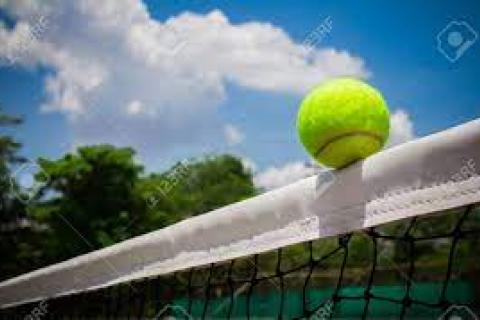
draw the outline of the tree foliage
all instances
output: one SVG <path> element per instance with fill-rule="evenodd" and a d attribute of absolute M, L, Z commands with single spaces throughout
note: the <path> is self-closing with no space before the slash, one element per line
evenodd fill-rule
<path fill-rule="evenodd" d="M 4 278 L 9 274 L 22 272 L 27 270 L 40 261 L 36 244 L 38 239 L 36 235 L 29 226 L 26 219 L 26 212 L 25 203 L 19 200 L 15 192 L 15 181 L 12 177 L 14 174 L 17 166 L 23 163 L 26 160 L 18 154 L 21 144 L 10 136 L 5 134 L 0 136 L 0 253 L 2 261 L 0 265 L 0 278 Z M 0 108 L 0 128 L 13 127 L 20 125 L 22 121 L 20 118 L 4 114 Z"/>
<path fill-rule="evenodd" d="M 117 148 L 107 145 L 80 147 L 75 153 L 68 154 L 57 160 L 40 159 L 39 163 L 43 172 L 49 178 L 42 190 L 41 199 L 29 209 L 30 216 L 35 220 L 48 227 L 45 231 L 45 248 L 50 260 L 64 259 L 72 256 L 115 243 L 123 238 L 119 229 L 129 226 L 127 236 L 135 235 L 135 224 L 131 223 L 133 218 L 141 218 L 145 213 L 134 192 L 135 185 L 143 168 L 133 161 L 134 151 L 127 148 Z"/>
<path fill-rule="evenodd" d="M 239 159 L 230 155 L 217 155 L 181 162 L 162 172 L 145 173 L 142 165 L 135 161 L 135 151 L 130 148 L 119 148 L 109 145 L 84 146 L 55 160 L 43 158 L 37 161 L 41 169 L 35 177 L 42 186 L 32 199 L 22 202 L 16 189 L 14 169 L 25 160 L 18 154 L 21 144 L 8 135 L 0 135 L 0 253 L 2 260 L 0 267 L 0 278 L 5 278 L 125 240 L 140 234 L 159 229 L 177 222 L 256 195 L 258 192 L 253 183 L 252 173 L 244 167 Z M 348 242 L 349 255 L 347 265 L 353 273 L 346 273 L 345 278 L 361 280 L 369 269 L 373 254 L 377 254 L 378 268 L 390 268 L 407 265 L 412 255 L 410 244 L 403 240 L 392 242 L 378 240 L 377 249 L 368 234 L 344 235 Z M 401 221 L 376 228 L 377 231 L 402 238 L 408 232 L 413 237 L 423 237 L 433 234 L 447 234 L 452 231 L 460 216 L 456 211 L 440 217 L 419 221 L 413 229 L 409 221 Z M 337 237 L 313 242 L 314 256 L 326 270 L 322 279 L 327 279 L 334 270 L 338 270 L 343 260 Z M 434 240 L 416 243 L 414 256 L 416 263 L 445 263 L 451 243 Z M 282 271 L 299 266 L 309 259 L 309 244 L 299 244 L 283 249 Z M 478 238 L 458 242 L 458 266 L 471 266 L 471 253 L 478 253 Z M 0 127 L 20 125 L 22 120 L 5 114 L 0 111 Z M 275 255 L 268 255 L 261 262 L 263 271 L 273 271 L 276 267 Z M 478 228 L 480 224 L 478 209 L 474 217 L 466 222 L 468 228 Z M 251 261 L 247 259 L 239 261 L 247 273 L 251 268 Z"/>
<path fill-rule="evenodd" d="M 183 219 L 209 211 L 255 195 L 256 190 L 253 184 L 251 172 L 244 167 L 239 159 L 229 155 L 221 155 L 219 156 L 211 156 L 204 159 L 177 164 L 163 174 L 153 174 L 141 180 L 138 186 L 138 192 L 148 205 L 148 218 L 153 225 L 160 226 L 165 226 Z"/>

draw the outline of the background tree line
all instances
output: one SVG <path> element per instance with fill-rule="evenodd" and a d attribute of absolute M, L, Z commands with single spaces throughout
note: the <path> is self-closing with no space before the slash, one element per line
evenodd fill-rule
<path fill-rule="evenodd" d="M 84 146 L 58 159 L 38 159 L 37 164 L 41 169 L 35 178 L 40 186 L 31 200 L 27 194 L 22 199 L 21 189 L 15 183 L 15 170 L 27 160 L 21 156 L 21 144 L 8 135 L 2 134 L 0 140 L 0 279 L 4 279 L 104 247 L 141 234 L 164 227 L 184 219 L 257 195 L 260 191 L 254 185 L 251 171 L 245 167 L 239 159 L 231 155 L 214 155 L 179 163 L 164 172 L 146 174 L 143 166 L 135 161 L 135 151 L 130 148 L 120 148 L 109 145 Z M 413 253 L 407 241 L 385 241 L 378 244 L 379 267 L 390 268 L 394 265 L 407 266 L 412 254 L 415 260 L 433 270 L 448 261 L 450 242 L 441 239 L 418 243 Z M 415 229 L 409 229 L 409 221 L 403 221 L 378 228 L 379 232 L 384 232 L 402 237 L 408 229 L 412 235 L 423 236 L 448 233 L 456 224 L 460 216 L 456 211 L 433 220 L 415 224 Z M 349 276 L 354 282 L 366 276 L 369 271 L 367 267 L 374 253 L 372 239 L 360 232 L 350 237 L 348 266 L 352 267 Z M 456 264 L 461 270 L 459 274 L 478 270 L 479 239 L 469 238 L 458 242 Z M 294 267 L 309 258 L 309 249 L 307 244 L 300 244 L 283 250 L 284 268 Z M 338 239 L 331 238 L 314 242 L 315 254 L 320 256 L 338 248 Z M 21 119 L 4 113 L 0 111 L 0 127 L 21 126 Z M 261 270 L 275 270 L 276 259 L 274 253 L 261 260 Z M 322 264 L 335 270 L 341 263 L 342 255 L 334 255 Z M 467 228 L 480 228 L 480 216 L 477 212 L 465 222 Z M 250 269 L 250 262 L 244 262 L 245 270 Z"/>
<path fill-rule="evenodd" d="M 212 156 L 177 164 L 165 172 L 146 174 L 144 168 L 134 160 L 135 152 L 132 148 L 119 148 L 109 145 L 84 146 L 55 160 L 40 158 L 37 162 L 41 169 L 35 178 L 41 186 L 32 199 L 26 194 L 23 200 L 21 188 L 14 185 L 15 171 L 27 160 L 19 155 L 21 144 L 9 136 L 1 135 L 0 140 L 0 238 L 0 253 L 2 262 L 0 266 L 0 278 L 4 279 L 46 265 L 64 260 L 171 224 L 176 222 L 255 195 L 257 191 L 252 182 L 252 173 L 244 167 L 239 159 L 229 155 Z M 0 112 L 0 126 L 17 126 L 22 124 L 21 119 Z"/>

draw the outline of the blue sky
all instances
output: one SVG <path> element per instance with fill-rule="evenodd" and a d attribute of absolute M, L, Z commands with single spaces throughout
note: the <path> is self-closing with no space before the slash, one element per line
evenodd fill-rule
<path fill-rule="evenodd" d="M 437 49 L 437 34 L 454 21 L 467 23 L 477 34 L 480 30 L 480 4 L 475 1 L 438 2 L 428 1 L 393 4 L 372 0 L 368 4 L 343 1 L 272 1 L 154 0 L 140 3 L 136 0 L 114 1 L 97 9 L 94 1 L 84 0 L 55 6 L 44 4 L 37 6 L 24 2 L 5 1 L 0 16 L 4 22 L 15 21 L 16 25 L 1 25 L 0 43 L 4 49 L 13 45 L 22 32 L 21 22 L 33 27 L 43 15 L 49 22 L 35 40 L 20 51 L 14 64 L 4 64 L 0 70 L 0 104 L 7 113 L 24 116 L 25 124 L 11 132 L 25 145 L 21 153 L 32 159 L 42 156 L 56 158 L 80 144 L 108 142 L 123 145 L 132 144 L 150 170 L 162 169 L 179 160 L 211 152 L 232 152 L 254 163 L 260 183 L 268 187 L 282 182 L 270 182 L 272 174 L 285 175 L 286 182 L 306 173 L 298 166 L 309 158 L 296 139 L 295 118 L 300 99 L 314 84 L 339 75 L 350 75 L 364 79 L 381 90 L 396 118 L 394 127 L 397 143 L 445 129 L 478 117 L 480 113 L 480 40 L 473 43 L 453 64 Z M 312 56 L 302 50 L 302 43 L 329 16 L 333 28 L 317 42 Z M 177 53 L 165 56 L 162 46 L 169 42 L 171 30 L 186 43 Z M 299 60 L 297 67 L 288 66 L 287 53 Z M 460 29 L 460 33 L 468 37 L 466 29 Z M 0 56 L 7 51 L 0 49 Z"/>

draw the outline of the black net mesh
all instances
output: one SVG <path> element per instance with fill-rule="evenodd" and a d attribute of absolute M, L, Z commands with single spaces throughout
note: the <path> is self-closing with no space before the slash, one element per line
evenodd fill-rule
<path fill-rule="evenodd" d="M 332 238 L 322 239 L 279 249 L 275 251 L 179 272 L 174 274 L 125 283 L 114 287 L 32 303 L 1 311 L 4 319 L 256 319 L 475 319 L 480 310 L 480 211 L 476 204 L 419 218 L 412 218 Z"/>

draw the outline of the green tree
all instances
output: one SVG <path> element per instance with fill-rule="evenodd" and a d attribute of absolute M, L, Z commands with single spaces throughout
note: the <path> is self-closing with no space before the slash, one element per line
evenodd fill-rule
<path fill-rule="evenodd" d="M 28 270 L 39 263 L 38 236 L 32 225 L 26 216 L 25 203 L 19 200 L 15 181 L 13 176 L 15 171 L 26 160 L 18 154 L 22 145 L 9 135 L 3 134 L 0 137 L 0 254 L 2 261 L 0 265 L 0 280 L 8 277 Z M 16 127 L 22 123 L 21 119 L 4 113 L 0 109 L 0 127 Z"/>
<path fill-rule="evenodd" d="M 244 167 L 240 160 L 230 155 L 219 155 L 177 164 L 162 174 L 153 174 L 140 180 L 137 191 L 147 204 L 149 226 L 162 227 L 186 218 L 210 211 L 215 209 L 256 195 L 257 191 L 253 184 L 252 173 Z"/>
<path fill-rule="evenodd" d="M 117 148 L 107 145 L 80 147 L 76 153 L 66 155 L 58 160 L 39 159 L 39 163 L 45 173 L 49 178 L 39 197 L 40 200 L 29 208 L 30 215 L 36 222 L 47 227 L 44 231 L 45 263 L 51 263 L 118 242 L 131 237 L 167 226 L 178 221 L 252 196 L 256 194 L 250 172 L 244 168 L 240 160 L 228 155 L 207 157 L 207 158 L 176 165 L 163 173 L 140 177 L 144 169 L 134 161 L 134 150 L 127 148 Z"/>
<path fill-rule="evenodd" d="M 19 156 L 18 152 L 21 147 L 20 143 L 14 140 L 11 136 L 5 135 L 0 135 L 0 208 L 2 215 L 0 216 L 1 222 L 5 222 L 10 221 L 18 216 L 12 217 L 9 215 L 14 212 L 13 207 L 18 205 L 18 203 L 13 196 L 11 192 L 11 166 L 17 164 L 22 163 L 25 159 Z M 17 126 L 23 122 L 20 118 L 4 114 L 0 108 L 0 127 Z"/>
<path fill-rule="evenodd" d="M 145 214 L 144 206 L 135 198 L 134 187 L 143 168 L 134 162 L 134 150 L 127 148 L 117 148 L 107 145 L 80 147 L 76 153 L 66 155 L 58 160 L 39 159 L 39 163 L 49 179 L 42 191 L 42 200 L 29 210 L 32 218 L 48 227 L 45 232 L 46 261 L 56 261 L 70 257 L 112 244 L 124 238 L 133 236 L 138 233 L 137 223 L 142 220 L 141 216 Z"/>

